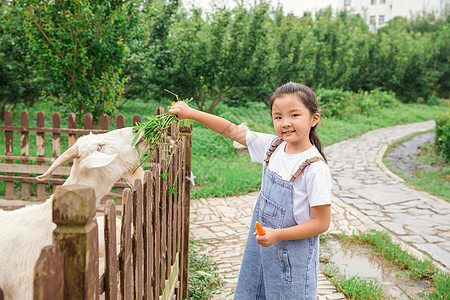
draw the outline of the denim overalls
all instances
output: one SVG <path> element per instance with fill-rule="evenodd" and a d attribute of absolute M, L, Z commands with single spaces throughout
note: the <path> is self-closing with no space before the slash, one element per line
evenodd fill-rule
<path fill-rule="evenodd" d="M 278 229 L 297 225 L 293 213 L 293 182 L 310 163 L 324 159 L 320 158 L 313 158 L 305 162 L 289 181 L 283 179 L 269 169 L 268 164 L 270 157 L 282 140 L 278 139 L 272 145 L 267 154 L 266 163 L 263 170 L 262 189 L 257 200 L 253 214 L 237 285 L 234 297 L 235 300 L 257 300 L 261 299 L 274 300 L 283 299 L 287 300 L 302 299 L 317 299 L 317 281 L 319 266 L 319 235 L 302 240 L 279 241 L 269 247 L 264 247 L 258 244 L 254 235 L 255 229 L 255 221 L 259 221 L 263 226 Z"/>

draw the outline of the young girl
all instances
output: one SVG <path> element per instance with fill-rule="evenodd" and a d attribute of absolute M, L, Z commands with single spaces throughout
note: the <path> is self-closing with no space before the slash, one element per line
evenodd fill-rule
<path fill-rule="evenodd" d="M 306 86 L 294 82 L 290 82 L 276 89 L 270 100 L 270 106 L 275 135 L 251 132 L 237 126 L 222 118 L 189 108 L 185 103 L 179 102 L 169 108 L 169 113 L 176 114 L 179 119 L 189 119 L 196 120 L 212 130 L 247 146 L 253 162 L 259 162 L 264 165 L 261 189 L 253 214 L 237 285 L 234 299 L 284 299 L 288 300 L 299 299 L 316 299 L 319 262 L 319 234 L 325 232 L 329 227 L 331 215 L 331 176 L 315 129 L 320 119 L 317 107 L 317 102 L 314 92 Z M 267 233 L 261 237 L 255 234 L 255 221 L 260 221 Z"/>

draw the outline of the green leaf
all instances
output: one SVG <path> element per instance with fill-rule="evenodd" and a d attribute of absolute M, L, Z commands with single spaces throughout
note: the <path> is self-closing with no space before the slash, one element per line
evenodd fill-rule
<path fill-rule="evenodd" d="M 197 271 L 196 273 L 200 275 L 208 277 L 212 277 L 213 275 L 209 273 L 202 271 Z"/>

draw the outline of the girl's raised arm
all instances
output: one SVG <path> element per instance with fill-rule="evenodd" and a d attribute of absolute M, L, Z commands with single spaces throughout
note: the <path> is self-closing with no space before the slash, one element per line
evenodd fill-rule
<path fill-rule="evenodd" d="M 185 119 L 190 119 L 199 122 L 211 130 L 231 139 L 247 147 L 246 138 L 247 130 L 236 125 L 227 120 L 217 116 L 207 113 L 191 108 L 183 101 L 179 101 L 172 106 L 170 106 L 168 112 L 176 115 L 178 120 Z"/>

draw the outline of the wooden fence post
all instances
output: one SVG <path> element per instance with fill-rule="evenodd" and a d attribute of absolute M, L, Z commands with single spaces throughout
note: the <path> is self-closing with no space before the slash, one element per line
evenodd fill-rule
<path fill-rule="evenodd" d="M 118 298 L 118 288 L 117 290 L 118 280 L 117 275 L 118 271 L 117 248 L 117 239 L 120 239 L 120 236 L 116 236 L 116 217 L 115 204 L 113 200 L 108 200 L 105 205 L 105 226 L 104 230 L 105 244 L 105 275 L 104 279 L 105 299 L 108 300 L 114 300 Z"/>
<path fill-rule="evenodd" d="M 95 205 L 96 201 L 93 189 L 82 185 L 58 186 L 54 195 L 53 204 L 53 222 L 58 226 L 54 231 L 53 238 L 54 242 L 58 247 L 63 257 L 64 263 L 64 299 L 68 300 L 93 299 L 98 299 L 99 295 L 98 272 L 98 232 L 96 219 L 94 219 L 96 211 Z"/>
<path fill-rule="evenodd" d="M 154 197 L 154 182 L 155 180 L 153 174 L 149 171 L 145 171 L 144 180 L 143 190 L 144 196 L 143 208 L 144 214 L 144 231 L 143 233 L 145 242 L 144 243 L 144 299 L 154 299 L 154 295 L 153 293 L 154 289 L 153 285 L 154 281 L 154 270 L 153 266 L 154 260 L 154 243 L 153 218 L 153 210 L 155 209 L 152 205 Z"/>
<path fill-rule="evenodd" d="M 45 133 L 37 132 L 36 135 L 36 156 L 39 157 L 45 157 Z M 38 201 L 43 201 L 48 198 L 47 197 L 45 191 L 45 184 L 43 183 L 38 183 L 37 186 L 37 197 Z M 44 128 L 45 126 L 45 116 L 43 112 L 38 112 L 36 116 L 36 127 L 39 128 Z M 44 161 L 39 161 L 38 160 L 37 165 L 45 165 Z"/>
<path fill-rule="evenodd" d="M 59 133 L 53 133 L 52 136 L 52 158 L 56 159 L 61 153 L 61 134 Z M 60 114 L 56 112 L 55 111 L 52 115 L 52 127 L 56 129 L 60 129 L 61 121 Z M 62 177 L 59 175 L 53 175 L 54 180 L 55 179 L 59 179 Z M 55 187 L 52 187 L 52 190 L 55 191 Z"/>
<path fill-rule="evenodd" d="M 143 295 L 144 276 L 143 271 L 143 260 L 144 256 L 143 249 L 143 237 L 142 230 L 143 218 L 142 220 L 143 212 L 143 198 L 142 181 L 136 178 L 132 192 L 133 210 L 133 257 L 134 287 L 133 291 L 134 299 L 142 299 Z"/>
<path fill-rule="evenodd" d="M 14 155 L 13 150 L 13 132 L 11 131 L 5 131 L 5 155 L 8 156 L 12 156 Z M 14 190 L 14 182 L 7 181 L 5 182 L 6 188 L 6 196 L 5 196 L 7 200 L 13 200 L 15 199 Z M 13 124 L 13 114 L 11 110 L 7 110 L 4 115 L 4 122 L 5 126 L 12 126 Z M 5 162 L 9 164 L 10 164 L 14 163 L 12 159 L 6 159 Z M 15 173 L 6 172 L 5 175 L 8 176 L 13 176 L 14 174 Z"/>
<path fill-rule="evenodd" d="M 61 254 L 56 245 L 51 245 L 43 248 L 34 270 L 34 277 L 33 300 L 45 300 L 49 299 L 60 300 L 64 300 L 64 278 L 63 259 Z"/>
<path fill-rule="evenodd" d="M 20 136 L 21 154 L 22 157 L 28 157 L 29 155 L 29 133 L 26 129 L 29 125 L 29 115 L 27 111 L 22 111 L 20 115 L 20 120 L 21 128 L 22 126 L 25 130 L 21 132 Z M 30 183 L 26 182 L 22 182 L 21 193 L 21 198 L 26 201 L 30 200 Z M 26 165 L 30 164 L 28 160 L 21 160 L 21 164 Z M 22 174 L 22 176 L 26 177 L 30 177 L 29 176 L 28 174 Z"/>
<path fill-rule="evenodd" d="M 120 240 L 121 240 L 120 248 L 121 246 L 120 257 L 120 285 L 121 299 L 127 300 L 129 299 L 133 299 L 132 293 L 133 281 L 132 258 L 132 226 L 133 210 L 131 191 L 128 187 L 123 192 L 122 200 L 123 202 L 122 223 L 121 234 Z"/>
<path fill-rule="evenodd" d="M 154 188 L 152 200 L 152 215 L 154 235 L 153 262 L 153 293 L 154 297 L 159 297 L 161 288 L 161 251 L 162 247 L 161 242 L 161 202 L 162 188 L 160 175 L 161 173 L 161 165 L 158 164 L 153 166 L 152 172 L 154 180 Z"/>
<path fill-rule="evenodd" d="M 191 178 L 191 166 L 192 144 L 192 124 L 191 126 L 181 127 L 180 130 L 183 145 L 182 150 L 183 151 L 182 156 L 184 165 L 182 169 L 182 173 L 183 189 L 181 199 L 182 210 L 181 221 L 182 225 L 181 252 L 181 267 L 180 286 L 178 299 L 186 299 L 188 296 L 188 279 L 189 257 L 189 226 L 190 204 L 190 196 L 191 182 L 185 178 Z"/>
<path fill-rule="evenodd" d="M 116 129 L 120 129 L 125 127 L 125 117 L 121 114 L 119 114 L 116 119 Z M 124 188 L 120 187 L 117 187 L 116 189 L 116 193 L 120 195 L 122 195 Z M 117 198 L 117 205 L 121 205 L 122 203 L 122 198 Z"/>
<path fill-rule="evenodd" d="M 72 112 L 68 114 L 68 128 L 73 129 L 77 129 L 77 127 L 76 114 Z M 69 132 L 68 137 L 68 148 L 70 148 L 76 141 L 76 134 L 70 134 Z"/>

